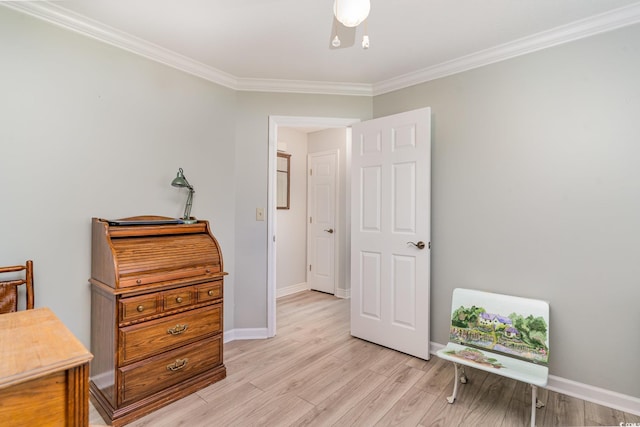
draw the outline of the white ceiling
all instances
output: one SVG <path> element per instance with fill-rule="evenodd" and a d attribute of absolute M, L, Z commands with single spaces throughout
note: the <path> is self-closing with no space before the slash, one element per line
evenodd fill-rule
<path fill-rule="evenodd" d="M 372 46 L 367 50 L 361 49 L 362 25 L 356 30 L 355 46 L 333 50 L 330 46 L 333 24 L 333 0 L 63 0 L 54 2 L 10 2 L 5 5 L 125 48 L 227 86 L 242 90 L 258 90 L 281 89 L 285 91 L 363 94 L 376 94 L 600 32 L 640 22 L 640 0 L 371 0 L 371 11 L 367 24 Z"/>

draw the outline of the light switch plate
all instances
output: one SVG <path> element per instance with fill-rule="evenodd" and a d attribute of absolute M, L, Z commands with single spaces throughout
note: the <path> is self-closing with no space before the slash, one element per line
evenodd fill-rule
<path fill-rule="evenodd" d="M 264 208 L 256 208 L 256 221 L 264 221 Z"/>

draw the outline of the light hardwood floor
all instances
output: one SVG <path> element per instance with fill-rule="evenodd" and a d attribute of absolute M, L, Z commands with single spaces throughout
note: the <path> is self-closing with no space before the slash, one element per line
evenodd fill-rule
<path fill-rule="evenodd" d="M 277 337 L 266 340 L 235 341 L 225 345 L 224 356 L 228 378 L 129 424 L 134 427 L 215 426 L 391 426 L 528 426 L 530 421 L 530 386 L 512 380 L 467 368 L 469 383 L 460 387 L 457 402 L 448 405 L 446 398 L 452 391 L 453 365 L 434 356 L 428 362 L 349 336 L 349 301 L 313 291 L 307 291 L 281 298 L 277 302 Z M 547 405 L 537 411 L 537 426 L 617 426 L 621 423 L 640 423 L 640 417 L 539 388 L 539 397 Z M 91 407 L 91 425 L 105 425 L 98 413 Z"/>

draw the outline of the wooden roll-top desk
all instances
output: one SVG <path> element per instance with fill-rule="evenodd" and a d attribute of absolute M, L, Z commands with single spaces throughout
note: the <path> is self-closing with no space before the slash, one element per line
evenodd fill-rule
<path fill-rule="evenodd" d="M 90 282 L 92 291 L 91 350 L 94 355 L 90 372 L 90 395 L 93 403 L 106 421 L 118 427 L 226 377 L 226 369 L 223 363 L 223 278 L 225 274 L 219 244 L 211 232 L 207 220 L 192 224 L 171 223 L 170 218 L 144 216 L 114 221 L 92 218 L 92 265 Z"/>

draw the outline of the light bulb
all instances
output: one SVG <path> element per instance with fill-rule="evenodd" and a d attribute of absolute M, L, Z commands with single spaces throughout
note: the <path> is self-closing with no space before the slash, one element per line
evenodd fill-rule
<path fill-rule="evenodd" d="M 341 0 L 334 2 L 334 14 L 337 20 L 347 27 L 355 27 L 365 20 L 369 14 L 370 10 L 370 0 Z"/>
<path fill-rule="evenodd" d="M 364 49 L 368 49 L 370 45 L 369 35 L 364 35 L 362 41 L 362 48 Z"/>
<path fill-rule="evenodd" d="M 337 34 L 334 39 L 332 41 L 332 46 L 336 48 L 338 48 L 341 44 L 341 42 Z"/>

